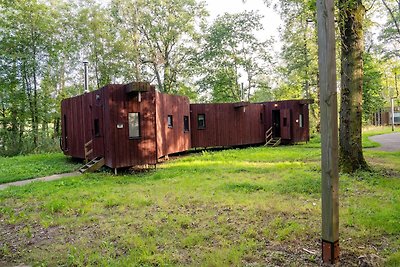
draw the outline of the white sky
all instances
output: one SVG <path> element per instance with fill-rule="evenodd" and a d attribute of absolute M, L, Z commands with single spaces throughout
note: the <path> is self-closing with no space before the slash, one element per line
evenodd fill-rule
<path fill-rule="evenodd" d="M 272 7 L 268 7 L 264 4 L 263 0 L 246 0 L 244 4 L 242 0 L 205 0 L 207 5 L 206 7 L 210 14 L 210 19 L 211 21 L 219 15 L 226 13 L 237 13 L 242 12 L 246 10 L 249 11 L 253 10 L 264 16 L 262 23 L 263 23 L 264 27 L 264 31 L 257 34 L 257 37 L 261 40 L 265 40 L 269 37 L 273 37 L 276 42 L 275 49 L 279 48 L 279 36 L 278 29 L 282 22 L 279 15 L 274 11 Z"/>

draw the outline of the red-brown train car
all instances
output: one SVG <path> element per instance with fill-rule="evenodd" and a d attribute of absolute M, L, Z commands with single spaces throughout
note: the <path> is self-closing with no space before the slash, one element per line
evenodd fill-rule
<path fill-rule="evenodd" d="M 273 137 L 281 138 L 283 143 L 292 143 L 309 141 L 309 104 L 313 103 L 313 101 L 309 99 L 303 99 L 301 100 L 290 100 L 267 102 L 262 103 L 264 106 L 264 122 L 266 131 L 272 127 Z"/>
<path fill-rule="evenodd" d="M 191 104 L 192 137 L 192 147 L 236 146 L 265 143 L 267 130 L 272 128 L 272 137 L 280 139 L 282 143 L 291 143 L 309 141 L 309 115 L 308 104 L 313 102 L 309 100 L 287 100 L 283 101 L 256 103 L 249 103 L 245 102 L 235 103 L 209 104 Z"/>
<path fill-rule="evenodd" d="M 163 94 L 156 91 L 154 87 L 147 83 L 132 83 L 125 85 L 108 85 L 98 90 L 78 96 L 63 100 L 61 105 L 62 117 L 62 149 L 67 156 L 89 160 L 98 157 L 104 158 L 105 165 L 112 168 L 118 168 L 157 163 L 158 159 L 164 156 L 198 147 L 208 147 L 248 145 L 265 143 L 266 131 L 272 129 L 273 137 L 278 138 L 284 143 L 291 143 L 309 140 L 309 128 L 308 105 L 312 102 L 308 100 L 293 100 L 258 103 L 241 102 L 237 103 L 207 104 L 190 104 L 187 97 Z"/>
<path fill-rule="evenodd" d="M 185 127 L 189 122 L 189 101 L 187 97 L 162 94 L 155 91 L 154 87 L 147 83 L 133 83 L 125 85 L 108 85 L 98 90 L 75 97 L 63 100 L 61 105 L 62 117 L 62 149 L 66 155 L 83 159 L 92 159 L 96 157 L 104 157 L 105 165 L 112 168 L 118 168 L 157 163 L 157 159 L 168 154 L 189 150 L 191 146 L 189 131 Z"/>
<path fill-rule="evenodd" d="M 243 145 L 258 144 L 265 143 L 265 132 L 263 120 L 264 114 L 264 108 L 263 104 L 252 104 L 245 102 L 241 103 L 204 104 L 191 104 L 191 111 L 192 131 L 191 135 L 192 139 L 192 147 L 236 146 Z"/>

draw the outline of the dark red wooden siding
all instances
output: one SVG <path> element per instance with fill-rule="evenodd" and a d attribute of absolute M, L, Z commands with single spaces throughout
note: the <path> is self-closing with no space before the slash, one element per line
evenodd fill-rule
<path fill-rule="evenodd" d="M 157 157 L 159 158 L 166 155 L 184 151 L 191 149 L 191 142 L 190 129 L 186 133 L 184 130 L 184 116 L 188 116 L 190 121 L 190 106 L 188 97 L 169 95 L 160 93 L 156 93 L 156 99 L 157 143 Z M 173 120 L 173 126 L 168 128 L 168 115 L 171 115 Z"/>
<path fill-rule="evenodd" d="M 263 116 L 263 104 L 248 104 L 247 106 L 235 107 L 236 105 L 232 103 L 226 103 L 222 104 L 192 104 L 191 109 L 192 147 L 234 146 L 238 145 L 257 144 L 265 142 L 265 135 L 264 124 L 260 117 Z M 206 129 L 198 129 L 198 114 L 205 114 Z"/>
<path fill-rule="evenodd" d="M 109 133 L 105 143 L 107 159 L 106 162 L 109 167 L 116 168 L 147 164 L 156 164 L 157 159 L 156 154 L 156 141 L 155 98 L 155 89 L 150 85 L 147 92 L 140 92 L 141 96 L 137 93 L 127 94 L 124 85 L 112 85 L 107 91 L 108 110 L 109 116 L 105 124 L 106 129 Z M 128 113 L 135 112 L 140 113 L 140 133 L 141 137 L 136 139 L 129 139 Z M 117 128 L 117 125 L 122 125 L 122 128 Z"/>
<path fill-rule="evenodd" d="M 272 126 L 272 110 L 279 110 L 281 127 L 280 131 L 283 142 L 289 143 L 305 141 L 309 141 L 309 114 L 308 107 L 309 101 L 299 100 L 293 100 L 261 103 L 255 104 L 240 103 L 214 104 L 189 104 L 188 98 L 180 96 L 173 96 L 155 92 L 155 87 L 145 83 L 134 83 L 127 85 L 109 85 L 101 89 L 79 96 L 63 100 L 61 105 L 62 115 L 62 140 L 63 150 L 66 155 L 84 159 L 84 144 L 93 139 L 93 153 L 90 158 L 104 155 L 106 165 L 112 168 L 126 167 L 145 164 L 155 164 L 159 158 L 165 155 L 188 150 L 192 147 L 234 146 L 241 145 L 257 144 L 265 142 L 265 131 Z M 140 113 L 140 123 L 141 137 L 136 139 L 129 139 L 128 113 L 135 112 Z M 199 129 L 197 123 L 198 114 L 205 114 L 206 129 Z M 184 132 L 184 116 L 189 116 L 190 132 Z M 173 116 L 173 127 L 169 128 L 167 124 L 168 114 Z M 303 128 L 299 124 L 299 114 L 303 114 Z M 98 120 L 99 134 L 95 133 L 95 120 Z"/>
<path fill-rule="evenodd" d="M 93 148 L 93 152 L 90 156 L 91 159 L 97 156 L 104 156 L 104 122 L 103 120 L 104 110 L 103 90 L 99 90 L 94 92 L 89 93 L 79 96 L 63 100 L 61 105 L 62 117 L 62 143 L 64 154 L 77 158 L 84 158 L 84 146 L 86 142 L 93 140 L 93 145 L 88 149 Z M 95 137 L 94 126 L 94 120 L 98 118 L 99 124 L 99 135 Z"/>
<path fill-rule="evenodd" d="M 280 110 L 281 119 L 281 135 L 283 142 L 289 143 L 309 141 L 309 109 L 308 105 L 311 101 L 303 100 L 284 100 L 286 101 L 264 102 L 264 112 L 265 116 L 264 121 L 266 130 L 272 127 L 272 110 Z M 303 127 L 300 127 L 299 122 L 299 116 L 301 113 L 303 116 Z M 283 126 L 283 118 L 287 118 L 288 122 L 288 126 L 286 127 Z"/>
<path fill-rule="evenodd" d="M 104 156 L 106 165 L 112 168 L 126 167 L 145 164 L 155 164 L 157 159 L 156 154 L 155 91 L 154 87 L 147 88 L 148 92 L 141 92 L 141 102 L 138 101 L 138 93 L 127 94 L 125 91 L 125 85 L 109 85 L 101 89 L 86 94 L 71 98 L 62 101 L 62 120 L 63 126 L 62 133 L 63 149 L 65 154 L 77 158 L 84 158 L 84 144 L 93 139 L 93 148 L 94 152 L 90 157 Z M 128 112 L 140 112 L 140 118 L 141 138 L 135 139 L 129 139 Z M 97 118 L 99 122 L 99 135 L 95 136 L 94 122 Z M 123 125 L 123 128 L 117 130 L 117 124 Z M 65 125 L 64 118 L 67 120 Z M 67 142 L 65 133 L 67 133 Z"/>

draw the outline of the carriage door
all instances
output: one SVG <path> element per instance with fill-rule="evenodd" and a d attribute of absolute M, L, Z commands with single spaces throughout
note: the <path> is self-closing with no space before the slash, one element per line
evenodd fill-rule
<path fill-rule="evenodd" d="M 94 156 L 98 157 L 99 156 L 105 156 L 104 151 L 104 139 L 103 108 L 103 101 L 102 97 L 103 97 L 102 91 L 95 94 L 94 95 L 94 99 L 92 99 L 92 117 L 91 115 L 92 121 L 92 130 L 93 150 Z"/>
<path fill-rule="evenodd" d="M 280 110 L 272 110 L 272 129 L 273 137 L 276 138 L 281 137 L 281 127 L 280 129 L 281 121 L 281 117 Z"/>
<path fill-rule="evenodd" d="M 280 111 L 280 125 L 281 125 L 280 129 L 281 133 L 281 138 L 284 139 L 291 139 L 291 114 L 290 109 L 283 109 L 281 110 Z"/>

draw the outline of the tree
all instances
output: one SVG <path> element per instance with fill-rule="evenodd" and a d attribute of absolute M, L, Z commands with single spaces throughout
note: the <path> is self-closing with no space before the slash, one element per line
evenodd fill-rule
<path fill-rule="evenodd" d="M 140 60 L 136 60 L 141 66 L 141 71 L 145 67 L 150 68 L 153 78 L 156 80 L 158 89 L 162 92 L 170 93 L 177 92 L 186 82 L 187 77 L 185 75 L 190 67 L 189 64 L 196 52 L 196 43 L 200 37 L 198 33 L 200 26 L 203 22 L 207 13 L 204 7 L 204 3 L 193 0 L 173 0 L 169 1 L 155 0 L 137 0 L 130 2 L 114 0 L 113 5 L 118 9 L 118 16 L 123 20 L 129 21 L 129 25 L 126 25 L 135 43 L 134 49 L 139 50 Z"/>
<path fill-rule="evenodd" d="M 56 56 L 59 46 L 54 37 L 58 29 L 57 24 L 53 16 L 54 14 L 48 5 L 34 1 L 17 0 L 10 2 L 2 2 L 2 13 L 0 26 L 2 30 L 1 51 L 1 59 L 2 65 L 9 66 L 8 70 L 3 73 L 5 80 L 12 81 L 9 85 L 8 90 L 24 91 L 25 95 L 23 101 L 26 101 L 26 106 L 17 110 L 20 112 L 26 112 L 29 117 L 33 149 L 37 147 L 39 143 L 39 125 L 43 114 L 41 99 L 41 82 L 46 71 L 51 67 L 48 63 Z M 15 109 L 11 114 L 11 121 L 15 121 L 15 115 L 21 119 L 26 115 L 19 116 Z M 15 106 L 13 102 L 14 100 L 10 98 L 10 109 Z M 28 128 L 20 128 L 20 136 Z M 25 127 L 25 120 L 18 121 Z M 12 122 L 11 128 L 14 130 L 16 125 Z M 13 95 L 12 92 L 7 95 Z M 20 96 L 17 100 L 21 100 Z"/>
<path fill-rule="evenodd" d="M 394 56 L 399 57 L 400 55 L 399 51 L 400 43 L 400 0 L 381 0 L 384 7 L 384 9 L 387 13 L 387 18 L 386 22 L 383 27 L 380 37 L 385 43 L 386 52 L 389 57 Z"/>
<path fill-rule="evenodd" d="M 365 53 L 363 60 L 364 69 L 363 86 L 363 102 L 362 106 L 363 110 L 363 121 L 368 123 L 372 115 L 385 105 L 385 101 L 383 91 L 384 91 L 383 82 L 383 74 L 379 67 L 380 62 L 370 53 Z"/>
<path fill-rule="evenodd" d="M 339 22 L 341 46 L 341 99 L 340 122 L 340 163 L 341 167 L 344 172 L 353 172 L 359 169 L 367 169 L 368 167 L 363 155 L 362 146 L 362 102 L 363 80 L 363 59 L 364 43 L 363 24 L 365 13 L 365 8 L 360 0 L 339 0 Z"/>
<path fill-rule="evenodd" d="M 259 88 L 258 82 L 268 71 L 270 63 L 270 57 L 267 51 L 271 44 L 269 41 L 260 42 L 255 35 L 255 31 L 262 30 L 262 25 L 260 21 L 262 16 L 253 12 L 243 12 L 236 14 L 225 14 L 217 18 L 205 31 L 203 50 L 199 57 L 199 64 L 201 67 L 199 73 L 201 80 L 197 83 L 200 87 L 200 91 L 207 95 L 211 96 L 211 101 L 215 102 L 228 101 L 238 101 L 250 98 L 251 92 Z M 242 90 L 239 78 L 244 78 L 247 82 L 246 87 Z"/>
<path fill-rule="evenodd" d="M 296 0 L 280 1 L 278 10 L 285 25 L 281 30 L 281 36 L 283 43 L 281 55 L 282 59 L 282 65 L 276 70 L 279 74 L 280 78 L 279 86 L 276 90 L 276 95 L 278 99 L 297 98 L 302 98 L 315 99 L 315 104 L 310 105 L 311 115 L 311 122 L 319 130 L 319 102 L 318 69 L 315 12 L 315 0 L 300 1 Z"/>
<path fill-rule="evenodd" d="M 72 5 L 69 3 L 50 0 L 46 2 L 22 0 L 0 2 L 1 15 L 0 20 L 0 29 L 2 33 L 0 37 L 0 84 L 1 116 L 0 131 L 2 135 L 0 142 L 0 153 L 4 155 L 31 152 L 39 148 L 43 149 L 49 137 L 54 138 L 55 135 L 49 135 L 49 124 L 59 125 L 59 108 L 60 95 L 67 95 L 64 90 L 68 81 L 66 76 L 66 70 L 70 65 L 71 57 L 74 53 L 78 54 L 74 41 L 75 31 L 74 32 Z M 70 77 L 74 77 L 73 71 L 71 70 Z"/>

